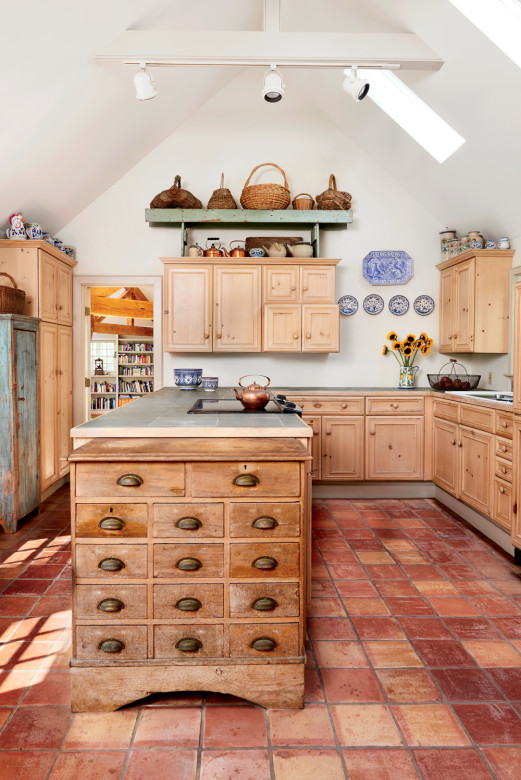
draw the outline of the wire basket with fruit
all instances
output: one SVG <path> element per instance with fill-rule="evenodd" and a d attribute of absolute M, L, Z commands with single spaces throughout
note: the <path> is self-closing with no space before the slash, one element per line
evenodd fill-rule
<path fill-rule="evenodd" d="M 463 391 L 475 389 L 479 383 L 482 375 L 476 375 L 468 374 L 465 367 L 454 359 L 450 359 L 449 362 L 444 364 L 441 368 L 438 374 L 426 374 L 431 387 L 438 390 L 456 390 Z M 457 366 L 461 367 L 464 372 L 458 372 Z"/>

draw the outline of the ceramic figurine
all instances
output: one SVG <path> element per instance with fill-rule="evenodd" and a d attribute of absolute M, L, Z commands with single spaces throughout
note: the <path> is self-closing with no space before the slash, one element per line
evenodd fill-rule
<path fill-rule="evenodd" d="M 23 217 L 21 211 L 20 213 L 12 214 L 9 219 L 11 226 L 7 231 L 7 237 L 13 239 L 26 239 L 26 235 Z"/>

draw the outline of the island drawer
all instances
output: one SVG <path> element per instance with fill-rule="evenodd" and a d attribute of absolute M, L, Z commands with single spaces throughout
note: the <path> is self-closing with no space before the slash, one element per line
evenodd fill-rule
<path fill-rule="evenodd" d="M 299 576 L 300 548 L 299 543 L 287 543 L 266 542 L 262 543 L 231 543 L 230 548 L 230 577 L 260 579 L 274 579 Z"/>
<path fill-rule="evenodd" d="M 76 627 L 76 650 L 75 657 L 81 660 L 89 659 L 118 662 L 122 660 L 141 659 L 147 659 L 147 627 L 143 625 L 124 626 L 120 625 L 84 626 L 80 625 Z"/>
<path fill-rule="evenodd" d="M 153 558 L 154 562 L 154 577 L 177 578 L 190 579 L 194 578 L 223 577 L 224 557 L 224 549 L 222 544 L 186 544 L 166 543 L 164 544 L 154 544 Z"/>
<path fill-rule="evenodd" d="M 300 532 L 300 517 L 301 507 L 298 502 L 284 503 L 230 503 L 230 537 L 259 537 L 270 538 L 284 536 L 298 536 Z"/>
<path fill-rule="evenodd" d="M 299 627 L 297 623 L 262 623 L 256 624 L 230 624 L 230 657 L 253 657 L 263 659 L 274 657 L 295 657 L 299 655 Z M 262 643 L 258 640 L 267 640 Z"/>
<path fill-rule="evenodd" d="M 172 618 L 178 620 L 197 620 L 201 618 L 223 617 L 224 586 L 219 584 L 183 583 L 181 584 L 155 584 L 153 588 L 154 618 Z"/>
<path fill-rule="evenodd" d="M 193 623 L 166 625 L 155 625 L 154 630 L 154 658 L 177 658 L 222 657 L 223 653 L 223 643 L 224 629 L 221 624 L 194 625 Z"/>
<path fill-rule="evenodd" d="M 245 583 L 230 584 L 230 617 L 248 617 L 257 620 L 263 618 L 267 620 L 274 617 L 298 617 L 300 613 L 300 594 L 299 583 Z"/>
<path fill-rule="evenodd" d="M 280 462 L 233 462 L 201 463 L 197 462 L 192 464 L 192 496 L 197 497 L 227 496 L 236 497 L 263 496 L 298 496 L 300 492 L 300 468 L 298 463 Z"/>
<path fill-rule="evenodd" d="M 306 413 L 319 414 L 342 414 L 364 414 L 364 398 L 356 396 L 345 396 L 335 397 L 325 396 L 313 397 L 293 398 L 291 395 L 290 399 L 299 405 Z"/>
<path fill-rule="evenodd" d="M 110 538 L 133 537 L 147 537 L 147 519 L 148 509 L 146 504 L 86 504 L 76 504 L 76 537 L 106 537 Z"/>
<path fill-rule="evenodd" d="M 495 428 L 494 413 L 493 409 L 466 404 L 461 404 L 460 411 L 460 424 L 486 431 L 493 432 Z"/>
<path fill-rule="evenodd" d="M 508 438 L 512 438 L 513 434 L 513 414 L 495 412 L 495 429 L 497 433 Z"/>
<path fill-rule="evenodd" d="M 224 505 L 220 503 L 190 503 L 161 504 L 155 503 L 153 510 L 153 537 L 179 537 L 185 539 L 190 539 L 200 537 L 222 537 L 224 533 Z"/>
<path fill-rule="evenodd" d="M 76 553 L 75 562 L 76 578 L 99 578 L 114 581 L 124 578 L 147 578 L 147 545 L 113 544 L 77 544 L 75 548 Z"/>
<path fill-rule="evenodd" d="M 121 462 L 81 462 L 76 464 L 76 495 L 80 497 L 121 497 L 138 499 L 143 496 L 151 496 L 168 497 L 184 495 L 184 464 L 175 462 L 164 463 L 160 462 L 149 463 Z"/>
<path fill-rule="evenodd" d="M 511 461 L 513 456 L 513 444 L 511 440 L 496 437 L 496 454 L 500 457 Z"/>
<path fill-rule="evenodd" d="M 373 396 L 366 398 L 366 414 L 382 415 L 383 414 L 422 414 L 424 409 L 424 397 L 414 396 L 405 397 L 401 396 Z"/>
<path fill-rule="evenodd" d="M 513 470 L 512 463 L 496 456 L 495 461 L 495 472 L 496 476 L 511 483 L 513 476 Z"/>
<path fill-rule="evenodd" d="M 433 403 L 433 416 L 451 421 L 458 422 L 459 420 L 459 402 L 442 399 L 435 397 Z"/>
<path fill-rule="evenodd" d="M 126 620 L 131 619 L 147 618 L 147 585 L 125 585 L 119 582 L 114 584 L 92 585 L 77 585 L 75 589 L 75 608 L 77 617 L 101 620 L 116 621 L 122 618 Z"/>

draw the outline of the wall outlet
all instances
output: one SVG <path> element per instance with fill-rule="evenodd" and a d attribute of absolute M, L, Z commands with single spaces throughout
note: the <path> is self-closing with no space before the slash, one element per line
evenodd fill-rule
<path fill-rule="evenodd" d="M 493 384 L 493 375 L 491 371 L 489 371 L 488 374 L 488 384 L 491 385 Z"/>

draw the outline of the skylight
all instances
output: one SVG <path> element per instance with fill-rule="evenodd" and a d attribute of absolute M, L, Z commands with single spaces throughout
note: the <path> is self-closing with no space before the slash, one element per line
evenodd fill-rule
<path fill-rule="evenodd" d="M 521 68 L 521 3 L 517 0 L 450 0 L 454 6 L 474 24 L 484 34 Z"/>
<path fill-rule="evenodd" d="M 391 71 L 359 68 L 358 73 L 370 81 L 369 97 L 400 126 L 440 163 L 444 161 L 456 151 L 466 140 L 425 103 L 397 77 Z"/>

